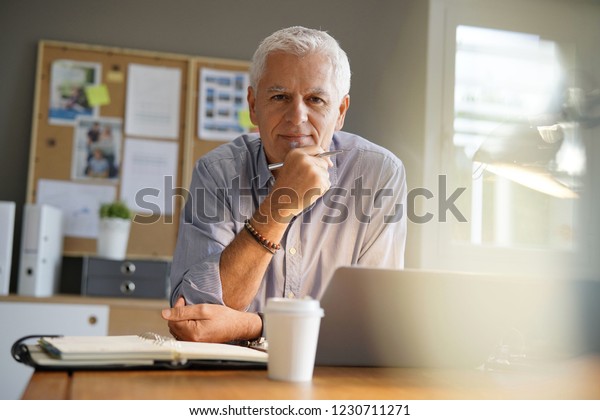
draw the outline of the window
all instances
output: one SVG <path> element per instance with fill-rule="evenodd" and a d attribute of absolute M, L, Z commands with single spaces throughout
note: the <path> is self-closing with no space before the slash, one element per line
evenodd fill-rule
<path fill-rule="evenodd" d="M 453 239 L 470 243 L 511 247 L 572 249 L 577 192 L 550 173 L 556 162 L 559 141 L 564 129 L 558 125 L 562 101 L 563 67 L 558 44 L 532 34 L 460 25 L 456 29 L 453 143 L 457 176 L 466 184 L 470 184 L 470 223 L 457 225 Z M 555 136 L 546 142 L 537 128 L 548 127 Z"/>
<path fill-rule="evenodd" d="M 508 0 L 504 2 L 457 0 L 430 0 L 426 108 L 424 186 L 443 199 L 459 189 L 464 191 L 454 202 L 465 219 L 451 217 L 417 227 L 421 234 L 421 266 L 427 268 L 531 274 L 567 272 L 574 267 L 583 230 L 580 225 L 582 208 L 586 215 L 592 199 L 589 194 L 582 200 L 580 196 L 582 177 L 586 170 L 586 154 L 581 139 L 591 137 L 592 130 L 582 129 L 571 113 L 581 104 L 580 97 L 586 95 L 577 72 L 583 70 L 589 74 L 597 74 L 598 64 L 593 40 L 598 37 L 598 8 L 584 3 Z M 448 185 L 438 181 L 444 175 Z M 590 231 L 598 230 L 595 221 Z M 599 88 L 592 82 L 587 88 Z"/>

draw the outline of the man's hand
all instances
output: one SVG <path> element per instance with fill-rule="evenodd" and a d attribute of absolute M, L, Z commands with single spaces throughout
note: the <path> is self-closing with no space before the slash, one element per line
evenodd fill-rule
<path fill-rule="evenodd" d="M 277 170 L 275 186 L 268 199 L 271 213 L 266 213 L 279 221 L 288 220 L 292 217 L 297 215 L 311 205 L 331 187 L 328 170 L 333 165 L 330 157 L 317 157 L 316 155 L 325 151 L 316 145 L 291 150 L 286 157 L 283 168 Z M 265 209 L 261 208 L 263 215 Z"/>
<path fill-rule="evenodd" d="M 225 306 L 214 304 L 200 304 L 186 306 L 183 297 L 180 297 L 173 308 L 162 310 L 162 317 L 167 320 L 170 332 L 176 339 L 186 341 L 213 342 L 224 343 L 239 340 L 249 340 L 256 339 L 260 334 L 262 327 L 262 322 L 258 314 L 238 311 Z"/>

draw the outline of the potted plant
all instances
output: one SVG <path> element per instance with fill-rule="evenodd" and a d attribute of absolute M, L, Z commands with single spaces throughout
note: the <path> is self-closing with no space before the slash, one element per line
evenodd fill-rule
<path fill-rule="evenodd" d="M 131 224 L 131 219 L 132 213 L 125 203 L 121 201 L 115 201 L 110 203 L 105 203 L 100 206 L 99 215 L 100 219 L 99 228 L 99 233 L 97 243 L 97 253 L 99 257 L 116 260 L 125 260 Z"/>

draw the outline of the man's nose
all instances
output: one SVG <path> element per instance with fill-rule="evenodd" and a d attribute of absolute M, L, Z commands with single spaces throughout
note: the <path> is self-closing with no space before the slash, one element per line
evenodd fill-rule
<path fill-rule="evenodd" d="M 290 102 L 286 111 L 286 120 L 291 123 L 295 125 L 299 125 L 307 121 L 308 113 L 308 109 L 304 101 L 300 100 L 295 100 Z"/>

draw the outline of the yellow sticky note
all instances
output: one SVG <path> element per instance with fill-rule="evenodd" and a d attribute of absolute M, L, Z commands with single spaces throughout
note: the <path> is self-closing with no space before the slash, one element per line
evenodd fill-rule
<path fill-rule="evenodd" d="M 250 114 L 248 109 L 246 109 L 238 112 L 238 121 L 241 127 L 248 130 L 255 128 L 255 127 L 250 118 Z"/>
<path fill-rule="evenodd" d="M 124 79 L 124 75 L 122 71 L 116 70 L 110 70 L 112 71 L 108 71 L 106 76 L 106 80 L 111 83 L 123 83 Z"/>
<path fill-rule="evenodd" d="M 91 85 L 86 87 L 85 90 L 88 102 L 92 106 L 98 106 L 110 104 L 110 98 L 108 90 L 106 85 L 101 84 L 99 85 Z"/>

